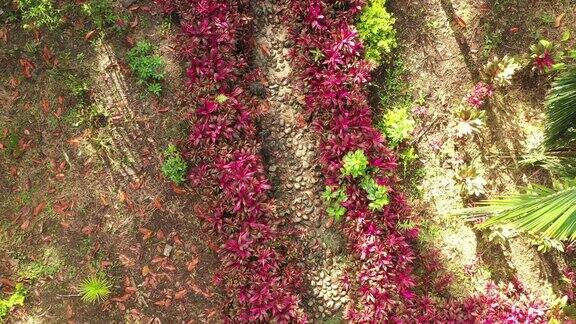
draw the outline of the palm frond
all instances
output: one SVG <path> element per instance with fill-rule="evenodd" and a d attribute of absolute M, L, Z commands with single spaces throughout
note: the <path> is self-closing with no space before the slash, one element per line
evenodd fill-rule
<path fill-rule="evenodd" d="M 543 168 L 547 170 L 551 173 L 561 178 L 576 178 L 576 149 L 567 149 L 559 148 L 554 150 L 547 150 L 543 149 L 529 153 L 523 156 L 520 162 L 521 165 L 529 165 Z"/>
<path fill-rule="evenodd" d="M 495 225 L 506 224 L 520 231 L 536 234 L 540 234 L 546 237 L 562 240 L 576 240 L 576 181 L 569 180 L 552 189 L 537 185 L 532 185 L 526 192 L 512 194 L 496 199 L 483 201 L 479 207 L 464 210 L 459 212 L 473 217 L 491 215 L 489 219 L 477 226 L 481 228 L 486 228 Z"/>
<path fill-rule="evenodd" d="M 549 92 L 546 100 L 547 108 L 547 120 L 546 139 L 545 143 L 547 147 L 555 147 L 559 146 L 566 147 L 566 143 L 576 139 L 576 134 L 575 130 L 576 124 L 576 66 L 572 66 L 567 68 L 564 72 L 555 79 Z"/>

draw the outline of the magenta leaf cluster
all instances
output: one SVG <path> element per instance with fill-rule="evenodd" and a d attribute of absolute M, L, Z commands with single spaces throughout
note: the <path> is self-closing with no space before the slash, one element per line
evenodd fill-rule
<path fill-rule="evenodd" d="M 493 85 L 482 82 L 478 82 L 474 87 L 471 92 L 467 97 L 466 100 L 470 105 L 476 108 L 481 108 L 485 103 L 488 100 L 494 95 L 494 90 L 495 90 Z"/>
<path fill-rule="evenodd" d="M 401 223 L 409 222 L 413 217 L 404 196 L 395 190 L 397 158 L 373 124 L 371 110 L 366 98 L 365 86 L 370 77 L 370 66 L 363 59 L 363 46 L 352 23 L 364 1 L 292 0 L 293 16 L 299 20 L 293 23 L 291 34 L 297 46 L 294 61 L 298 66 L 307 87 L 306 106 L 321 139 L 319 154 L 326 185 L 343 184 L 347 189 L 347 200 L 342 204 L 347 210 L 345 219 L 341 224 L 348 241 L 349 248 L 357 260 L 357 268 L 343 279 L 351 288 L 350 301 L 344 317 L 352 323 L 412 322 L 435 323 L 538 323 L 544 320 L 547 307 L 544 303 L 526 298 L 521 289 L 514 286 L 502 290 L 490 285 L 485 294 L 479 294 L 463 301 L 439 301 L 430 297 L 433 291 L 442 291 L 450 281 L 450 276 L 434 273 L 442 270 L 439 261 L 417 260 L 424 255 L 414 248 L 419 232 L 417 227 L 401 229 Z M 379 212 L 368 209 L 369 202 L 355 179 L 351 177 L 341 178 L 339 172 L 345 154 L 362 149 L 376 173 L 378 183 L 390 188 L 390 203 Z M 494 92 L 488 85 L 479 85 L 475 90 L 471 104 L 480 106 Z M 417 263 L 421 263 L 432 280 L 418 279 L 413 272 Z"/>
<path fill-rule="evenodd" d="M 190 183 L 204 190 L 204 200 L 196 209 L 200 216 L 207 221 L 220 244 L 218 252 L 223 268 L 215 281 L 221 284 L 229 300 L 223 311 L 228 322 L 238 323 L 251 322 L 297 323 L 306 322 L 306 317 L 299 305 L 299 297 L 294 292 L 297 287 L 299 271 L 287 264 L 277 249 L 282 246 L 277 231 L 279 221 L 274 215 L 273 206 L 268 194 L 270 185 L 265 175 L 255 124 L 258 112 L 258 101 L 245 90 L 255 75 L 247 72 L 247 59 L 251 54 L 246 44 L 251 36 L 251 26 L 248 17 L 250 0 L 211 0 L 179 1 L 157 0 L 165 12 L 177 12 L 181 18 L 182 31 L 179 36 L 180 52 L 188 67 L 186 71 L 188 78 L 188 99 L 196 105 L 192 115 L 192 126 L 189 137 L 190 148 L 188 157 L 192 166 L 189 176 Z"/>

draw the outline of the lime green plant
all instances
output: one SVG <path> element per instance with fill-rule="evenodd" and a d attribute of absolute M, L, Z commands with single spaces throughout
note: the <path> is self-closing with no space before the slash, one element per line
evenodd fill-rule
<path fill-rule="evenodd" d="M 368 164 L 369 163 L 367 158 L 362 150 L 355 150 L 357 151 L 347 153 L 343 159 L 343 165 L 341 169 L 342 175 L 347 176 L 351 176 L 354 178 L 365 175 Z"/>
<path fill-rule="evenodd" d="M 369 162 L 363 150 L 359 149 L 359 150 L 348 152 L 343 159 L 343 164 L 341 168 L 341 172 L 343 176 L 351 176 L 354 178 L 360 178 L 360 187 L 366 192 L 368 200 L 370 201 L 369 208 L 374 211 L 380 210 L 389 203 L 388 188 L 378 184 L 371 173 L 371 169 L 369 167 Z M 325 196 L 342 197 L 336 192 L 328 191 L 328 187 Z M 345 199 L 339 202 L 345 201 Z"/>
<path fill-rule="evenodd" d="M 0 299 L 0 323 L 4 319 L 13 308 L 17 306 L 23 306 L 27 292 L 27 291 L 22 284 L 19 283 L 15 285 L 15 292 L 6 299 Z"/>
<path fill-rule="evenodd" d="M 346 208 L 342 206 L 342 203 L 347 200 L 347 196 L 345 191 L 346 191 L 344 187 L 338 187 L 335 189 L 329 186 L 326 186 L 325 190 L 322 195 L 328 204 L 327 211 L 328 215 L 338 221 L 344 216 L 346 212 Z"/>
<path fill-rule="evenodd" d="M 378 65 L 382 62 L 384 56 L 389 55 L 397 45 L 396 32 L 394 25 L 396 19 L 385 9 L 385 0 L 368 0 L 368 4 L 364 8 L 356 25 L 357 29 L 365 47 L 365 58 Z"/>
<path fill-rule="evenodd" d="M 165 73 L 164 71 L 166 63 L 162 57 L 154 54 L 154 47 L 149 41 L 139 41 L 128 53 L 128 64 L 138 79 L 138 83 L 146 86 L 148 91 L 158 96 L 161 94 L 162 88 L 161 82 L 165 79 Z"/>
<path fill-rule="evenodd" d="M 181 184 L 185 181 L 188 168 L 187 162 L 183 159 L 175 145 L 169 144 L 167 148 L 164 152 L 165 161 L 162 167 L 162 171 L 165 176 L 169 179 L 177 184 Z"/>
<path fill-rule="evenodd" d="M 104 275 L 99 274 L 89 277 L 83 281 L 79 289 L 81 296 L 81 298 L 84 302 L 92 304 L 103 301 L 108 298 L 111 292 L 111 283 L 106 279 Z"/>
<path fill-rule="evenodd" d="M 18 4 L 22 17 L 24 23 L 23 28 L 37 28 L 46 27 L 52 30 L 59 26 L 61 19 L 60 11 L 55 8 L 52 0 L 18 0 Z"/>
<path fill-rule="evenodd" d="M 367 193 L 367 197 L 370 202 L 368 207 L 373 211 L 380 210 L 389 203 L 388 188 L 385 186 L 380 185 L 371 177 L 365 176 L 362 181 L 361 184 L 362 189 Z"/>
<path fill-rule="evenodd" d="M 409 139 L 415 128 L 416 122 L 411 116 L 409 111 L 408 106 L 402 106 L 397 108 L 387 111 L 383 116 L 378 126 L 379 130 L 385 135 L 388 141 L 388 145 L 392 148 L 396 148 L 405 141 Z"/>

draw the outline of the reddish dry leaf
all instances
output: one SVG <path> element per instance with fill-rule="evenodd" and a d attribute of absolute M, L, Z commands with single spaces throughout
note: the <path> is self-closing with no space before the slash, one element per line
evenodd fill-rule
<path fill-rule="evenodd" d="M 142 269 L 142 276 L 145 277 L 149 274 L 150 274 L 150 269 L 148 265 L 145 265 Z"/>
<path fill-rule="evenodd" d="M 26 78 L 32 78 L 32 72 L 34 71 L 35 67 L 33 63 L 27 59 L 23 58 L 22 57 L 19 61 L 22 68 L 23 74 Z"/>
<path fill-rule="evenodd" d="M 47 64 L 55 66 L 56 65 L 56 61 L 55 56 L 53 52 L 49 47 L 45 46 L 44 47 L 42 52 L 42 56 L 44 60 Z"/>
<path fill-rule="evenodd" d="M 175 293 L 174 298 L 174 299 L 179 300 L 185 297 L 187 293 L 187 291 L 188 290 L 184 289 L 180 291 Z"/>
<path fill-rule="evenodd" d="M 119 297 L 115 297 L 110 299 L 112 301 L 121 303 L 126 301 L 130 298 L 132 294 L 130 292 Z"/>
<path fill-rule="evenodd" d="M 70 226 L 70 223 L 65 221 L 61 221 L 60 224 L 64 230 L 68 230 Z"/>
<path fill-rule="evenodd" d="M 140 7 L 140 5 L 132 5 L 127 9 L 130 11 L 134 11 L 139 9 Z"/>
<path fill-rule="evenodd" d="M 155 198 L 153 202 L 155 209 L 160 210 L 162 209 L 162 202 L 159 198 Z"/>
<path fill-rule="evenodd" d="M 517 27 L 512 27 L 511 29 L 510 27 L 510 32 L 513 33 L 517 33 L 519 30 L 519 28 Z"/>
<path fill-rule="evenodd" d="M 4 149 L 5 148 L 4 143 L 3 145 L 0 141 L 0 150 Z"/>
<path fill-rule="evenodd" d="M 101 263 L 101 267 L 105 268 L 111 265 L 112 264 L 111 262 L 106 260 L 102 260 Z"/>
<path fill-rule="evenodd" d="M 189 272 L 193 272 L 196 268 L 197 265 L 199 261 L 200 260 L 196 257 L 187 263 L 187 269 Z"/>
<path fill-rule="evenodd" d="M 17 78 L 13 77 L 11 77 L 9 82 L 11 87 L 15 90 L 18 86 L 19 86 L 20 82 Z"/>
<path fill-rule="evenodd" d="M 139 232 L 143 235 L 142 239 L 145 240 L 149 239 L 153 233 L 154 232 L 146 228 L 139 228 Z"/>
<path fill-rule="evenodd" d="M 159 240 L 164 240 L 165 236 L 164 232 L 160 229 L 161 230 L 158 230 L 156 234 L 156 238 Z"/>
<path fill-rule="evenodd" d="M 30 224 L 30 219 L 29 221 L 28 219 L 24 221 L 21 226 L 20 225 L 21 230 L 24 230 L 28 229 L 28 228 Z"/>
<path fill-rule="evenodd" d="M 459 16 L 457 15 L 455 15 L 455 19 L 457 24 L 460 28 L 465 29 L 467 26 L 466 22 Z"/>
<path fill-rule="evenodd" d="M 0 285 L 4 286 L 15 287 L 15 282 L 12 281 L 8 279 L 4 278 L 0 278 Z"/>
<path fill-rule="evenodd" d="M 130 268 L 134 267 L 135 263 L 132 259 L 126 256 L 127 255 L 120 254 L 119 257 L 120 261 L 124 267 L 129 268 Z"/>
<path fill-rule="evenodd" d="M 154 305 L 162 307 L 167 307 L 167 300 L 161 300 L 154 302 Z"/>
<path fill-rule="evenodd" d="M 44 209 L 46 205 L 46 203 L 44 202 L 42 202 L 38 204 L 33 211 L 33 216 L 35 217 L 39 215 Z"/>
<path fill-rule="evenodd" d="M 66 315 L 68 319 L 71 319 L 74 315 L 74 313 L 71 305 L 69 303 L 66 308 Z"/>
<path fill-rule="evenodd" d="M 85 34 L 85 38 L 84 36 L 85 41 L 89 41 L 93 36 L 96 31 L 97 30 L 92 30 Z"/>
<path fill-rule="evenodd" d="M 172 184 L 172 186 L 173 192 L 179 195 L 182 195 L 186 193 L 185 189 L 182 188 L 174 184 Z"/>
<path fill-rule="evenodd" d="M 138 25 L 139 21 L 138 17 L 136 16 L 132 22 L 131 22 L 130 26 L 133 28 L 134 28 Z"/>
<path fill-rule="evenodd" d="M 8 41 L 8 31 L 4 26 L 1 30 L 0 28 L 0 39 L 3 39 L 5 43 L 6 42 Z"/>
<path fill-rule="evenodd" d="M 49 113 L 50 109 L 48 100 L 44 99 L 41 101 L 42 109 L 45 113 Z"/>
<path fill-rule="evenodd" d="M 88 225 L 82 228 L 82 233 L 86 235 L 90 235 L 93 231 L 93 229 L 94 229 L 92 225 Z"/>

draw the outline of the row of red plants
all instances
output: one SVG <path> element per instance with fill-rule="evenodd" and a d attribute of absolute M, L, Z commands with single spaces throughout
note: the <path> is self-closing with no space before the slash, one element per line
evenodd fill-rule
<path fill-rule="evenodd" d="M 273 212 L 273 206 L 268 196 L 270 186 L 265 176 L 255 123 L 258 117 L 258 100 L 244 90 L 258 75 L 248 65 L 253 44 L 249 0 L 157 0 L 167 13 L 177 13 L 181 18 L 182 32 L 178 37 L 181 56 L 187 65 L 189 100 L 193 106 L 189 159 L 191 163 L 190 183 L 204 191 L 204 201 L 195 210 L 210 226 L 220 243 L 219 255 L 223 268 L 216 280 L 221 284 L 228 299 L 222 311 L 229 322 L 307 322 L 295 292 L 299 285 L 298 271 L 285 263 L 279 250 L 278 220 Z M 367 199 L 353 179 L 345 179 L 348 188 L 347 217 L 343 224 L 352 251 L 361 265 L 350 283 L 353 288 L 352 300 L 345 315 L 352 322 L 411 321 L 505 321 L 536 322 L 542 319 L 542 306 L 523 297 L 522 290 L 514 286 L 499 289 L 491 287 L 486 294 L 474 296 L 463 302 L 449 302 L 440 308 L 420 286 L 433 282 L 418 280 L 411 274 L 414 262 L 420 255 L 413 247 L 418 235 L 418 229 L 398 230 L 398 222 L 409 219 L 410 212 L 401 193 L 390 191 L 391 203 L 381 212 L 369 212 Z M 371 165 L 378 170 L 378 183 L 394 188 L 396 159 L 379 133 L 372 126 L 371 112 L 365 98 L 364 87 L 369 78 L 371 68 L 361 58 L 362 46 L 351 24 L 354 15 L 361 9 L 362 1 L 339 1 L 333 2 L 294 0 L 293 7 L 301 20 L 293 34 L 301 53 L 321 50 L 325 58 L 319 63 L 306 55 L 300 56 L 302 70 L 310 89 L 307 100 L 309 112 L 315 116 L 314 125 L 324 139 L 319 150 L 327 185 L 339 183 L 342 157 L 349 151 L 361 149 L 369 156 Z M 440 270 L 437 262 L 421 262 L 429 271 Z"/>
<path fill-rule="evenodd" d="M 386 146 L 386 141 L 373 125 L 371 109 L 367 101 L 366 85 L 370 78 L 371 68 L 363 58 L 363 46 L 353 25 L 355 16 L 362 10 L 365 0 L 291 0 L 293 14 L 289 16 L 293 39 L 297 45 L 294 62 L 298 66 L 307 87 L 306 105 L 314 127 L 321 137 L 319 152 L 326 186 L 345 184 L 348 198 L 343 205 L 348 210 L 341 226 L 348 240 L 350 250 L 356 258 L 358 266 L 353 275 L 344 279 L 352 287 L 351 300 L 345 312 L 346 319 L 352 322 L 369 323 L 388 321 L 395 322 L 534 323 L 546 321 L 547 306 L 541 301 L 528 298 L 520 284 L 498 286 L 489 284 L 484 294 L 477 294 L 462 301 L 441 299 L 450 277 L 443 275 L 437 258 L 418 260 L 434 255 L 415 248 L 419 232 L 418 228 L 401 229 L 400 224 L 411 222 L 413 217 L 404 196 L 395 190 L 397 161 L 394 152 Z M 370 165 L 376 172 L 376 182 L 389 188 L 390 202 L 382 211 L 371 211 L 368 207 L 369 201 L 353 177 L 342 178 L 340 170 L 344 155 L 362 148 L 369 160 Z M 413 273 L 417 263 L 425 273 L 420 279 Z"/>
<path fill-rule="evenodd" d="M 224 316 L 228 322 L 306 322 L 306 317 L 299 305 L 299 297 L 294 292 L 299 285 L 300 277 L 296 268 L 286 264 L 279 247 L 278 219 L 273 211 L 274 206 L 269 197 L 270 186 L 264 171 L 256 125 L 259 103 L 247 90 L 248 84 L 257 78 L 257 74 L 249 69 L 248 62 L 251 56 L 252 31 L 249 0 L 178 0 L 174 1 L 158 0 L 165 12 L 180 15 L 182 31 L 178 37 L 180 53 L 187 66 L 188 85 L 188 99 L 194 107 L 189 142 L 190 147 L 188 158 L 192 167 L 189 180 L 192 185 L 203 190 L 203 200 L 196 208 L 196 213 L 206 221 L 220 244 L 218 254 L 223 266 L 215 280 L 223 289 L 228 299 L 223 310 Z"/>

